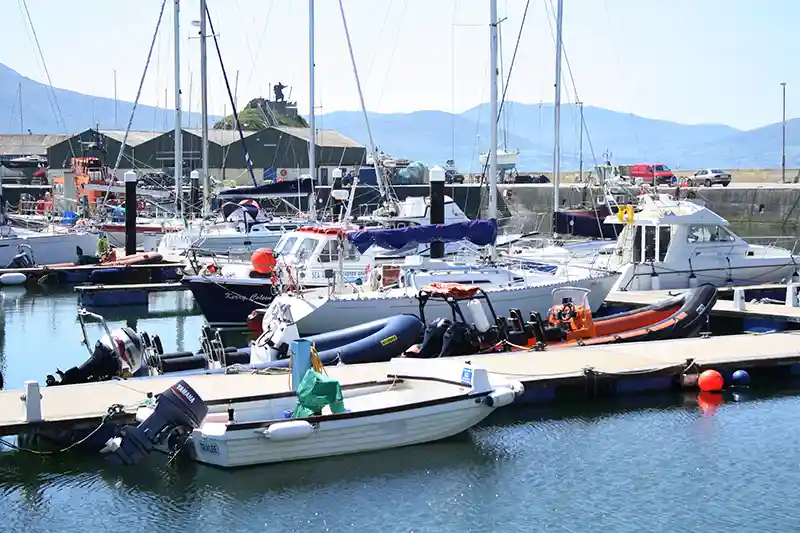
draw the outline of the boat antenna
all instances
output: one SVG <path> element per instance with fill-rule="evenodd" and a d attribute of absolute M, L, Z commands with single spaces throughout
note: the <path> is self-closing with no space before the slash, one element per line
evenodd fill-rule
<path fill-rule="evenodd" d="M 253 185 L 257 187 L 258 185 L 253 168 L 253 164 L 246 146 L 245 138 L 240 120 L 235 105 L 235 101 L 222 57 L 217 35 L 215 31 L 208 7 L 206 4 L 206 15 L 208 23 L 217 53 L 219 60 L 221 69 L 230 101 L 233 108 L 233 115 L 244 153 L 245 160 Z"/>

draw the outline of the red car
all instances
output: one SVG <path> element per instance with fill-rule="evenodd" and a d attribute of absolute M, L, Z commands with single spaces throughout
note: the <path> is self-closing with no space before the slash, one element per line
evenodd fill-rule
<path fill-rule="evenodd" d="M 630 167 L 630 177 L 635 180 L 640 177 L 645 183 L 654 185 L 669 184 L 675 179 L 673 172 L 666 165 L 659 163 L 648 163 L 644 164 L 635 164 Z"/>

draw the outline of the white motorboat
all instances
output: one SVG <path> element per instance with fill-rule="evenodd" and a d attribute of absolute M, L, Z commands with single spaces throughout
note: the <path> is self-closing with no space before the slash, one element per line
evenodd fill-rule
<path fill-rule="evenodd" d="M 571 250 L 567 247 L 547 247 L 537 250 L 518 250 L 510 255 L 515 259 L 543 264 L 581 266 L 621 272 L 615 290 L 684 289 L 706 283 L 718 286 L 763 284 L 785 280 L 797 274 L 800 257 L 785 248 L 750 244 L 730 230 L 727 221 L 706 207 L 690 201 L 676 200 L 665 194 L 641 196 L 639 206 L 621 206 L 619 213 L 606 217 L 605 224 L 616 223 L 620 225 L 620 235 L 616 242 L 599 241 Z"/>
<path fill-rule="evenodd" d="M 572 270 L 570 266 L 560 266 L 552 272 L 520 271 L 507 267 L 460 264 L 438 260 L 428 260 L 412 256 L 403 265 L 383 264 L 376 268 L 367 284 L 367 290 L 347 294 L 314 292 L 296 294 L 286 293 L 275 296 L 267 311 L 267 316 L 279 307 L 290 313 L 301 335 L 311 335 L 344 328 L 378 319 L 401 314 L 417 314 L 419 306 L 417 298 L 418 291 L 432 282 L 448 282 L 479 286 L 490 296 L 495 308 L 504 313 L 511 309 L 519 309 L 525 314 L 536 311 L 544 316 L 550 308 L 552 289 L 562 287 L 578 287 L 591 290 L 589 301 L 593 313 L 598 310 L 618 278 L 617 274 L 590 271 L 583 268 Z M 453 312 L 445 302 L 431 302 L 426 309 L 426 319 L 449 318 Z"/>
<path fill-rule="evenodd" d="M 65 228 L 56 227 L 40 232 L 12 228 L 6 225 L 0 225 L 0 266 L 8 267 L 20 253 L 28 256 L 30 262 L 40 265 L 73 262 L 78 259 L 78 247 L 85 254 L 93 254 L 97 248 L 98 235 L 90 232 L 72 231 Z"/>
<path fill-rule="evenodd" d="M 519 149 L 514 150 L 498 149 L 497 152 L 497 165 L 499 170 L 510 170 L 515 168 L 518 161 L 520 152 Z M 488 153 L 482 153 L 479 157 L 479 163 L 484 167 L 488 165 L 489 154 Z"/>
<path fill-rule="evenodd" d="M 183 408 L 202 415 L 204 407 L 207 413 L 188 434 L 187 446 L 191 457 L 199 462 L 225 468 L 283 462 L 373 451 L 425 443 L 444 439 L 466 431 L 485 419 L 494 409 L 510 404 L 523 390 L 521 383 L 489 374 L 484 368 L 455 359 L 428 360 L 399 358 L 389 363 L 385 380 L 356 383 L 340 386 L 338 382 L 309 371 L 302 382 L 323 381 L 326 391 L 334 390 L 336 400 L 318 410 L 304 403 L 305 396 L 288 391 L 261 396 L 249 401 L 216 402 L 206 408 L 197 394 L 186 382 L 179 382 L 168 391 L 169 397 L 180 395 L 186 404 Z M 143 424 L 158 424 L 160 403 L 139 408 L 136 419 Z M 124 440 L 134 440 L 137 428 L 107 448 L 123 457 L 132 446 Z M 157 443 L 156 448 L 166 452 L 167 442 Z"/>

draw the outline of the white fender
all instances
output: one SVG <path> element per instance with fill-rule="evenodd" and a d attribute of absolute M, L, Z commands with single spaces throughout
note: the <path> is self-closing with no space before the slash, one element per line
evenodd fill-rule
<path fill-rule="evenodd" d="M 309 437 L 313 432 L 313 426 L 306 421 L 300 420 L 294 420 L 290 421 L 274 423 L 264 430 L 260 430 L 260 433 L 266 438 L 272 441 L 284 441 L 297 440 Z"/>

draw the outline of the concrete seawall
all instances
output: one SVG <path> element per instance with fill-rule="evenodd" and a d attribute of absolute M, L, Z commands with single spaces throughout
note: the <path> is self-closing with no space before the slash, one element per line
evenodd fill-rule
<path fill-rule="evenodd" d="M 704 200 L 709 208 L 733 223 L 765 224 L 795 227 L 800 223 L 800 186 L 796 185 L 735 183 L 728 187 L 696 188 L 680 189 L 681 198 L 692 193 L 696 199 Z M 536 230 L 537 221 L 542 220 L 541 231 L 549 231 L 552 218 L 553 184 L 521 184 L 517 185 L 499 185 L 498 204 L 499 218 L 509 219 L 512 225 L 522 231 Z M 488 197 L 487 190 L 477 184 L 448 185 L 446 191 L 470 218 L 485 217 Z M 589 191 L 583 186 L 565 184 L 560 187 L 562 206 L 578 205 L 584 199 L 602 196 L 602 190 L 595 188 Z M 379 197 L 376 189 L 371 187 L 357 187 L 353 214 L 364 214 L 378 205 Z M 409 196 L 425 196 L 428 192 L 428 186 L 394 186 L 393 190 L 401 200 Z M 319 188 L 319 196 L 322 203 L 327 202 L 330 188 Z M 660 187 L 660 191 L 675 195 L 675 187 Z"/>

